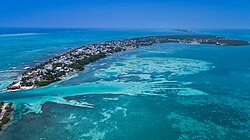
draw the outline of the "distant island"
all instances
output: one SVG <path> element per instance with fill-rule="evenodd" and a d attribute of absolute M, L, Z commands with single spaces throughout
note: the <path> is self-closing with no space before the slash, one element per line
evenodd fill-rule
<path fill-rule="evenodd" d="M 184 29 L 172 29 L 175 31 L 182 32 L 191 33 L 192 31 Z"/>
<path fill-rule="evenodd" d="M 67 76 L 83 70 L 86 65 L 90 63 L 98 60 L 105 57 L 118 52 L 129 50 L 137 48 L 141 46 L 147 46 L 159 43 L 176 43 L 199 44 L 212 44 L 220 46 L 237 46 L 246 45 L 250 44 L 246 41 L 239 40 L 222 37 L 207 35 L 164 35 L 160 36 L 155 36 L 141 37 L 129 39 L 109 41 L 105 42 L 90 44 L 72 50 L 63 54 L 54 57 L 50 59 L 46 62 L 39 65 L 33 68 L 26 68 L 25 72 L 15 81 L 2 91 L 15 91 L 32 89 L 32 88 L 45 86 L 50 84 L 61 80 Z"/>

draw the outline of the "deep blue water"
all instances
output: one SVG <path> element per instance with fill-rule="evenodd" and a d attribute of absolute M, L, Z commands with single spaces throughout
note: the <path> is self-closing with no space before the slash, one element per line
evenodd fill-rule
<path fill-rule="evenodd" d="M 75 75 L 63 81 L 45 87 L 27 91 L 8 93 L 0 93 L 0 100 L 15 102 L 16 110 L 12 124 L 1 134 L 0 139 L 9 140 L 32 139 L 114 139 L 197 139 L 250 139 L 250 132 L 250 96 L 250 46 L 235 47 L 231 46 L 225 47 L 209 45 L 165 44 L 158 44 L 112 55 L 88 66 L 86 70 Z M 16 78 L 20 73 L 6 71 L 12 67 L 23 69 L 26 65 L 32 66 L 53 56 L 88 43 L 150 35 L 173 34 L 188 34 L 170 30 L 94 29 L 0 29 L 0 83 L 2 88 Z M 250 41 L 250 30 L 194 30 L 194 33 L 220 35 Z"/>

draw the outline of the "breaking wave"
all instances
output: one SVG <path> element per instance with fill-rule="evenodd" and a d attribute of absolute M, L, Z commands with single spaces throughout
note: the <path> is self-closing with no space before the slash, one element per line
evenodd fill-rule
<path fill-rule="evenodd" d="M 44 34 L 42 33 L 18 33 L 16 34 L 0 34 L 0 37 L 8 37 L 21 36 L 26 36 L 37 35 Z"/>

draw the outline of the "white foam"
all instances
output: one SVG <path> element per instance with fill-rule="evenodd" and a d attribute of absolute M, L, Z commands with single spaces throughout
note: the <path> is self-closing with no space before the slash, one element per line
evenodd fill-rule
<path fill-rule="evenodd" d="M 60 104 L 70 105 L 73 106 L 87 108 L 94 108 L 94 104 L 92 104 L 85 102 L 80 102 L 73 100 L 68 101 L 62 98 L 59 98 L 53 101 L 54 102 Z"/>
<path fill-rule="evenodd" d="M 107 100 L 116 101 L 119 99 L 117 98 L 103 98 L 103 100 Z"/>
<path fill-rule="evenodd" d="M 122 111 L 124 115 L 125 118 L 127 115 L 127 109 L 122 107 L 116 107 L 115 111 Z"/>
<path fill-rule="evenodd" d="M 19 33 L 17 34 L 0 34 L 0 37 L 8 37 L 21 36 L 27 36 L 36 35 L 45 34 L 43 33 Z"/>
<path fill-rule="evenodd" d="M 184 96 L 195 96 L 206 95 L 210 95 L 202 91 L 190 88 L 186 88 L 181 90 L 177 93 L 177 95 Z"/>
<path fill-rule="evenodd" d="M 99 121 L 101 122 L 105 122 L 109 119 L 111 118 L 111 114 L 110 111 L 106 111 L 101 114 L 105 117 Z"/>
<path fill-rule="evenodd" d="M 70 114 L 69 119 L 68 117 L 69 120 L 77 118 L 76 117 L 74 114 Z"/>
<path fill-rule="evenodd" d="M 29 104 L 25 104 L 26 109 L 29 109 L 27 110 L 29 111 L 24 114 L 28 113 L 32 113 L 31 112 L 38 114 L 42 113 L 41 104 L 35 104 L 31 103 Z"/>

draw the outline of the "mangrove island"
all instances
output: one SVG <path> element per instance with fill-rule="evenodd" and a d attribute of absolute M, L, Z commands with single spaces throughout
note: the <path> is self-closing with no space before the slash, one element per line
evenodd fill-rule
<path fill-rule="evenodd" d="M 14 110 L 13 103 L 10 103 L 0 102 L 0 131 L 2 130 L 4 126 L 8 124 L 10 122 L 11 114 L 13 111 Z"/>

